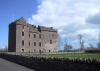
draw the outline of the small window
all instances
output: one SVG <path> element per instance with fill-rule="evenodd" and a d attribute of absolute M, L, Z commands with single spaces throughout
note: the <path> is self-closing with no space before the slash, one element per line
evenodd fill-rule
<path fill-rule="evenodd" d="M 30 39 L 30 35 L 29 33 L 29 37 Z"/>
<path fill-rule="evenodd" d="M 34 46 L 36 46 L 36 42 L 34 42 Z"/>
<path fill-rule="evenodd" d="M 52 44 L 52 40 L 50 40 L 50 44 Z"/>
<path fill-rule="evenodd" d="M 41 38 L 41 34 L 39 34 L 39 38 Z"/>
<path fill-rule="evenodd" d="M 24 32 L 22 32 L 22 36 L 24 36 Z"/>
<path fill-rule="evenodd" d="M 35 48 L 34 51 L 35 52 L 36 52 Z"/>
<path fill-rule="evenodd" d="M 24 29 L 24 26 L 21 27 Z"/>
<path fill-rule="evenodd" d="M 41 42 L 39 42 L 39 46 L 41 47 Z"/>
<path fill-rule="evenodd" d="M 24 49 L 22 49 L 22 52 L 24 52 Z"/>
<path fill-rule="evenodd" d="M 22 26 L 22 31 L 24 31 L 24 26 Z"/>
<path fill-rule="evenodd" d="M 54 37 L 54 34 L 52 34 L 52 37 Z"/>
<path fill-rule="evenodd" d="M 22 46 L 24 46 L 24 40 L 22 40 Z"/>
<path fill-rule="evenodd" d="M 36 38 L 36 34 L 34 34 L 34 38 Z"/>
<path fill-rule="evenodd" d="M 29 45 L 30 47 L 30 43 L 29 41 Z"/>
<path fill-rule="evenodd" d="M 39 50 L 40 53 L 43 51 Z"/>
<path fill-rule="evenodd" d="M 50 49 L 49 52 L 51 52 Z"/>

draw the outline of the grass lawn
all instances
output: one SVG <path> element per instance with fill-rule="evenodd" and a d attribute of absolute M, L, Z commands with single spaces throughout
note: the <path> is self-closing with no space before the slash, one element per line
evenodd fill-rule
<path fill-rule="evenodd" d="M 93 54 L 87 53 L 71 53 L 73 54 L 69 53 L 71 54 L 28 54 L 28 56 L 33 56 L 46 57 L 51 57 L 64 58 L 89 58 L 96 59 L 100 59 L 100 54 L 94 53 Z"/>

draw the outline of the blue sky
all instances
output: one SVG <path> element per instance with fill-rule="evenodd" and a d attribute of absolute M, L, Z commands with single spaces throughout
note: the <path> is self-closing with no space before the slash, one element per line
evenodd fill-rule
<path fill-rule="evenodd" d="M 100 15 L 100 0 L 0 0 L 0 34 L 0 48 L 2 48 L 5 46 L 3 45 L 8 45 L 8 24 L 12 22 L 12 21 L 21 18 L 19 17 L 24 17 L 28 23 L 36 25 L 41 25 L 49 27 L 53 27 L 57 29 L 60 36 L 63 40 L 61 41 L 66 41 L 63 39 L 67 39 L 74 47 L 75 48 L 79 48 L 79 42 L 78 35 L 81 34 L 83 35 L 83 38 L 85 42 L 85 46 L 88 47 L 90 43 L 96 46 L 96 44 L 98 41 L 98 36 L 100 33 L 100 19 L 99 21 Z"/>
<path fill-rule="evenodd" d="M 12 21 L 21 18 L 19 17 L 24 17 L 27 21 L 27 18 L 31 17 L 32 14 L 36 14 L 37 12 L 37 6 L 41 3 L 39 1 L 35 0 L 0 0 L 0 48 L 5 47 L 3 46 L 8 45 L 8 26 Z"/>

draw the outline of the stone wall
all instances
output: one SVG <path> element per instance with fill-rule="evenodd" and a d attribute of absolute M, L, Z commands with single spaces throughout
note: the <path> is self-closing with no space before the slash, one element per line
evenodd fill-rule
<path fill-rule="evenodd" d="M 100 71 L 100 60 L 99 60 L 91 59 L 93 60 L 89 59 L 76 59 L 62 58 L 52 58 L 38 57 L 33 57 L 18 55 L 13 55 L 4 53 L 0 53 L 0 57 L 8 60 L 22 65 L 36 70 L 37 71 Z"/>

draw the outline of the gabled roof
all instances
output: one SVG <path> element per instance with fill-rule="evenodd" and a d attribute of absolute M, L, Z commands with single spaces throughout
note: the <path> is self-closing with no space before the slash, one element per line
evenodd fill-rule
<path fill-rule="evenodd" d="M 20 24 L 26 24 L 26 22 L 24 18 L 22 16 L 21 18 L 13 22 L 13 23 Z"/>

